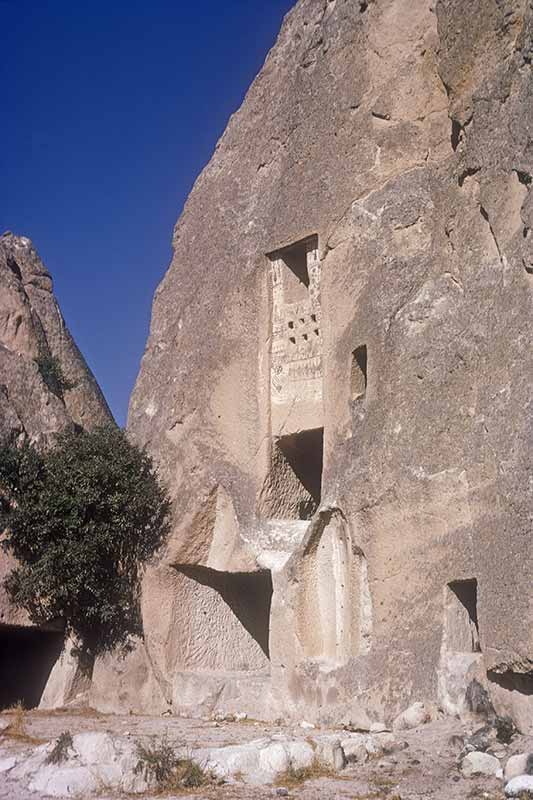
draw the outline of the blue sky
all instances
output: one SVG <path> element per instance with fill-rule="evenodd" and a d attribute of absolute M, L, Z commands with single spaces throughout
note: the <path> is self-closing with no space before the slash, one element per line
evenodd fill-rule
<path fill-rule="evenodd" d="M 172 229 L 198 173 L 207 162 L 230 114 L 237 109 L 275 39 L 284 15 L 294 4 L 293 0 L 206 0 L 194 3 L 177 0 L 136 2 L 56 0 L 0 0 L 3 39 L 0 69 L 2 92 L 0 233 L 9 230 L 31 238 L 54 278 L 55 290 L 70 329 L 99 382 L 119 424 L 125 424 L 128 399 L 137 374 L 148 331 L 152 295 L 169 263 Z"/>

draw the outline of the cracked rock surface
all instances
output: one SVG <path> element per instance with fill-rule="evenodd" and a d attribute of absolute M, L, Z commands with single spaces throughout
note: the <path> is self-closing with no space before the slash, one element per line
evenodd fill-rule
<path fill-rule="evenodd" d="M 388 722 L 414 701 L 439 703 L 450 713 L 465 710 L 465 687 L 473 677 L 484 685 L 499 713 L 509 713 L 523 732 L 531 729 L 533 642 L 521 622 L 530 618 L 531 443 L 533 242 L 533 156 L 532 7 L 526 0 L 327 0 L 300 0 L 286 17 L 277 42 L 194 187 L 174 232 L 172 262 L 155 295 L 150 335 L 130 407 L 128 430 L 155 457 L 175 499 L 173 533 L 164 560 L 146 576 L 143 604 L 145 643 L 130 674 L 140 692 L 176 707 L 216 710 L 219 702 L 253 714 L 331 721 L 363 713 Z M 270 366 L 272 353 L 272 254 L 301 241 L 313 241 L 320 267 L 320 345 L 321 397 L 311 426 L 302 418 L 299 429 L 325 428 L 320 500 L 309 533 L 293 524 L 275 548 L 261 539 L 271 516 L 282 517 L 286 481 L 278 479 Z M 476 633 L 468 644 L 455 638 L 450 617 L 454 581 L 477 581 Z M 128 688 L 128 669 L 118 664 L 97 671 L 98 704 L 107 710 L 143 706 Z M 340 603 L 327 588 L 338 586 L 312 548 L 321 537 L 332 559 L 348 541 L 355 595 Z M 242 609 L 235 598 L 246 596 L 247 579 L 230 576 L 262 575 L 256 598 L 269 592 L 267 570 L 273 578 L 272 602 Z M 353 389 L 354 353 L 365 346 L 364 388 Z"/>

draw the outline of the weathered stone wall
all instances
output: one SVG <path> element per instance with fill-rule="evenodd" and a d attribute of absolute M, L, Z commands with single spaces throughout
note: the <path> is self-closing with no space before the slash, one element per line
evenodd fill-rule
<path fill-rule="evenodd" d="M 524 728 L 529 726 L 533 655 L 530 539 L 531 513 L 532 242 L 533 106 L 531 74 L 532 7 L 526 0 L 301 0 L 286 18 L 277 43 L 195 185 L 175 230 L 173 261 L 155 296 L 150 337 L 130 406 L 129 431 L 154 454 L 174 497 L 174 530 L 163 561 L 146 576 L 145 645 L 153 679 L 173 706 L 221 705 L 226 697 L 248 709 L 261 696 L 260 713 L 341 717 L 363 708 L 375 715 L 391 715 L 415 699 L 434 701 L 451 711 L 464 709 L 464 689 L 474 674 L 487 685 L 499 711 L 510 710 Z M 270 607 L 269 665 L 251 660 L 247 669 L 220 661 L 231 637 L 247 643 L 257 635 L 219 588 L 234 575 L 257 576 L 256 604 Z M 307 275 L 291 261 L 295 245 L 317 239 L 317 258 Z M 313 333 L 309 314 L 316 315 L 318 335 L 295 370 L 290 337 Z M 212 637 L 216 593 L 240 632 Z M 210 653 L 184 666 L 184 639 L 193 649 L 208 641 Z M 269 598 L 264 572 L 271 574 L 273 593 Z M 289 301 L 278 293 L 285 279 Z"/>
<path fill-rule="evenodd" d="M 87 429 L 112 421 L 112 416 L 100 389 L 69 332 L 53 293 L 52 280 L 29 239 L 8 233 L 0 236 L 0 437 L 5 438 L 28 439 L 39 446 L 46 445 L 56 433 L 73 423 Z M 69 388 L 60 396 L 49 389 L 39 369 L 38 360 L 52 357 L 58 360 Z"/>

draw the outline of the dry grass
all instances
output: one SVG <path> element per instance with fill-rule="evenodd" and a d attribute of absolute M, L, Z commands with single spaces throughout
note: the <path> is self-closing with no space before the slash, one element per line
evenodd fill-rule
<path fill-rule="evenodd" d="M 336 772 L 316 759 L 309 767 L 294 768 L 291 764 L 284 772 L 278 774 L 275 785 L 285 787 L 289 789 L 300 786 L 307 781 L 322 778 L 326 778 L 337 777 Z"/>
<path fill-rule="evenodd" d="M 22 703 L 19 701 L 16 705 L 7 709 L 4 713 L 13 717 L 13 718 L 5 732 L 6 735 L 15 736 L 21 736 L 26 735 L 26 711 Z"/>
<path fill-rule="evenodd" d="M 30 735 L 26 727 L 27 717 L 23 704 L 19 701 L 16 705 L 2 712 L 7 715 L 11 715 L 13 719 L 3 733 L 4 736 L 26 742 L 32 744 L 41 744 L 44 740 L 36 738 Z"/>
<path fill-rule="evenodd" d="M 402 800 L 400 794 L 391 795 L 388 790 L 370 789 L 367 791 L 362 793 L 358 793 L 351 798 L 351 800 Z"/>
<path fill-rule="evenodd" d="M 51 709 L 35 709 L 31 711 L 32 715 L 48 717 L 77 717 L 89 719 L 100 718 L 112 715 L 106 715 L 89 707 L 79 707 L 71 708 L 61 707 L 63 708 Z"/>
<path fill-rule="evenodd" d="M 392 795 L 385 793 L 381 791 L 371 791 L 371 792 L 361 795 L 354 796 L 353 800 L 403 800 L 399 794 Z"/>
<path fill-rule="evenodd" d="M 385 797 L 389 800 L 401 800 L 400 795 L 397 793 L 398 789 L 398 776 L 394 777 L 389 774 L 391 773 L 383 772 L 384 773 L 373 774 L 369 779 L 371 787 L 371 792 L 375 792 L 380 797 Z"/>
<path fill-rule="evenodd" d="M 503 792 L 493 791 L 489 794 L 486 788 L 475 786 L 468 793 L 467 797 L 470 800 L 505 800 L 505 796 Z M 523 797 L 519 797 L 518 800 L 528 800 L 529 796 L 527 792 Z"/>

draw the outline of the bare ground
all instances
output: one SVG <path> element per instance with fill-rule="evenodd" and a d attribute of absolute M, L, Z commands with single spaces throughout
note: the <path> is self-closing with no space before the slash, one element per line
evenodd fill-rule
<path fill-rule="evenodd" d="M 349 766 L 335 776 L 319 777 L 290 788 L 290 797 L 300 800 L 428 800 L 501 800 L 504 796 L 502 782 L 498 779 L 479 776 L 468 779 L 462 778 L 458 763 L 460 745 L 453 741 L 453 736 L 462 736 L 482 725 L 481 721 L 472 721 L 466 724 L 451 718 L 445 718 L 397 735 L 403 747 L 392 754 L 372 759 L 361 765 Z M 171 717 L 113 716 L 86 712 L 51 712 L 29 711 L 24 716 L 25 737 L 0 736 L 0 759 L 16 752 L 29 751 L 38 743 L 55 739 L 65 730 L 73 734 L 89 731 L 109 732 L 116 735 L 128 735 L 141 741 L 166 734 L 172 744 L 187 746 L 191 748 L 238 744 L 270 734 L 281 732 L 301 738 L 306 734 L 297 726 L 278 727 L 270 724 L 248 721 L 241 723 L 220 723 L 218 727 L 212 722 Z M 205 800 L 260 800 L 276 797 L 276 787 L 258 787 L 236 783 L 228 784 L 181 794 L 161 794 L 160 797 Z M 0 785 L 0 800 L 37 800 L 38 795 L 31 793 L 23 786 L 6 781 Z M 498 745 L 498 749 L 506 754 L 501 760 L 503 767 L 509 755 L 533 749 L 533 738 L 516 735 L 509 746 Z M 112 800 L 125 800 L 125 795 L 115 795 Z M 339 738 L 345 738 L 345 732 L 338 730 Z M 0 719 L 10 719 L 9 714 L 2 714 Z"/>

